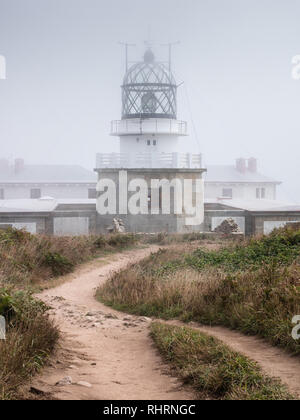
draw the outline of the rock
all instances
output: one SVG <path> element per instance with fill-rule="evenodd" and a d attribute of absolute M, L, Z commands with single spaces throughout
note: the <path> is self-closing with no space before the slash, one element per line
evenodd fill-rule
<path fill-rule="evenodd" d="M 117 319 L 119 318 L 115 315 L 110 313 L 108 315 L 107 313 L 104 317 L 107 319 Z"/>
<path fill-rule="evenodd" d="M 77 385 L 89 388 L 90 388 L 93 386 L 89 383 L 84 381 L 80 381 L 76 383 Z"/>
<path fill-rule="evenodd" d="M 237 224 L 232 218 L 227 218 L 229 219 L 225 219 L 220 225 L 215 228 L 214 232 L 217 233 L 226 234 L 237 233 L 241 233 L 241 232 L 238 225 Z"/>
<path fill-rule="evenodd" d="M 72 378 L 70 376 L 66 376 L 68 377 L 65 377 L 59 381 L 54 385 L 59 386 L 71 385 L 72 383 Z"/>
<path fill-rule="evenodd" d="M 152 322 L 152 319 L 147 317 L 141 317 L 137 319 L 139 320 L 137 321 L 144 322 Z"/>
<path fill-rule="evenodd" d="M 34 387 L 30 387 L 30 388 L 29 392 L 36 395 L 44 395 L 45 393 L 44 391 Z"/>

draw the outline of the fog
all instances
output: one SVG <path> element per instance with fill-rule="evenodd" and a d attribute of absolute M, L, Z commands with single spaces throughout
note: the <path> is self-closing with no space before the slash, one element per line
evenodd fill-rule
<path fill-rule="evenodd" d="M 0 80 L 0 131 L 1 157 L 13 158 L 20 157 L 31 163 L 79 164 L 91 169 L 95 167 L 95 152 L 118 151 L 118 139 L 109 136 L 110 121 L 121 117 L 121 84 L 125 69 L 124 49 L 117 43 L 124 40 L 138 45 L 130 50 L 130 61 L 140 60 L 144 51 L 144 41 L 150 38 L 153 43 L 153 50 L 159 60 L 167 60 L 167 49 L 161 43 L 180 40 L 180 44 L 173 49 L 173 70 L 178 83 L 185 82 L 179 89 L 178 102 L 178 118 L 189 122 L 190 137 L 183 140 L 182 149 L 204 154 L 206 164 L 232 164 L 237 157 L 258 157 L 260 172 L 284 182 L 279 197 L 300 202 L 299 180 L 300 82 L 292 79 L 292 57 L 300 53 L 300 0 L 294 0 L 95 0 L 0 0 L 0 54 L 5 56 L 7 65 L 7 80 Z"/>

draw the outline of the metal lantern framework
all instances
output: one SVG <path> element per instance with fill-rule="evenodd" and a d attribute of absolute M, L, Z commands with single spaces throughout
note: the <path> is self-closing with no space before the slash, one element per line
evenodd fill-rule
<path fill-rule="evenodd" d="M 155 57 L 151 50 L 147 50 L 144 56 L 144 61 L 134 64 L 127 72 L 124 79 L 122 89 L 122 119 L 139 118 L 158 118 L 177 119 L 177 87 L 176 82 L 170 70 L 166 68 L 163 64 L 155 61 Z"/>

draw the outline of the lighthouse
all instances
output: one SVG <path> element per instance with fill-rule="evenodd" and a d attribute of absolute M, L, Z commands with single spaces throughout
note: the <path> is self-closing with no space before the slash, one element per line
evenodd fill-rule
<path fill-rule="evenodd" d="M 141 62 L 134 64 L 125 74 L 122 87 L 122 121 L 112 121 L 111 134 L 120 137 L 120 152 L 123 157 L 127 157 L 127 165 L 134 167 L 143 165 L 156 166 L 161 167 L 165 165 L 164 161 L 170 153 L 178 153 L 178 137 L 187 135 L 187 123 L 177 120 L 177 85 L 170 68 L 159 62 L 156 62 L 154 54 L 151 49 L 147 49 Z"/>
<path fill-rule="evenodd" d="M 177 116 L 177 92 L 178 86 L 172 73 L 171 62 L 171 54 L 167 64 L 157 60 L 151 48 L 147 48 L 141 60 L 129 66 L 126 53 L 126 70 L 121 87 L 122 101 L 122 111 L 120 120 L 111 121 L 111 135 L 118 138 L 120 142 L 120 148 L 118 153 L 97 153 L 96 171 L 98 175 L 98 231 L 106 230 L 107 225 L 111 225 L 112 217 L 118 217 L 122 218 L 128 231 L 137 232 L 182 232 L 199 231 L 203 228 L 204 208 L 204 191 L 202 175 L 205 171 L 202 167 L 201 154 L 191 154 L 188 149 L 185 153 L 180 152 L 180 142 L 188 136 L 187 122 L 179 120 Z M 140 182 L 139 191 L 148 189 L 147 206 L 142 196 L 135 201 L 145 204 L 142 211 L 131 214 L 124 200 L 133 201 L 129 196 L 134 195 L 133 186 Z M 104 180 L 110 180 L 116 187 L 116 198 L 113 205 L 105 211 L 100 209 L 100 201 L 103 205 Z M 188 208 L 194 206 L 197 223 L 189 224 L 187 215 L 185 187 L 192 182 L 196 183 L 192 187 L 194 196 Z M 126 179 L 120 180 L 120 173 L 126 173 Z M 154 200 L 157 208 L 152 209 Z M 170 202 L 168 213 L 167 198 Z"/>

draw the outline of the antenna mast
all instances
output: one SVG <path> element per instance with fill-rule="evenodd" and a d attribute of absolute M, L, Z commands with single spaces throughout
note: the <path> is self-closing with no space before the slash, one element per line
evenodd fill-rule
<path fill-rule="evenodd" d="M 133 47 L 137 45 L 136 44 L 132 44 L 124 42 L 119 42 L 119 44 L 125 47 L 125 53 L 126 69 L 126 74 L 128 70 L 128 49 L 129 47 Z"/>
<path fill-rule="evenodd" d="M 177 42 L 173 42 L 165 44 L 160 44 L 163 46 L 168 47 L 169 51 L 169 70 L 171 73 L 172 65 L 172 52 L 173 46 L 180 44 L 180 41 L 175 41 Z"/>

